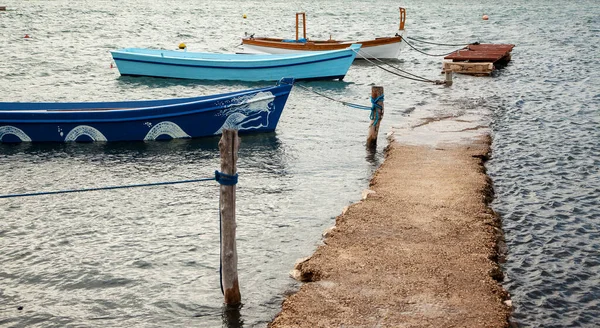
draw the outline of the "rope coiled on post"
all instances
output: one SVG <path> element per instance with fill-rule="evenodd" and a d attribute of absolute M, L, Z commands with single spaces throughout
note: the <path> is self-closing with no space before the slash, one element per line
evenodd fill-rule
<path fill-rule="evenodd" d="M 224 173 L 222 173 L 217 170 L 215 170 L 215 179 L 219 184 L 224 185 L 230 186 L 232 185 L 236 185 L 238 181 L 238 174 L 233 175 L 229 175 Z"/>
<path fill-rule="evenodd" d="M 370 116 L 370 120 L 374 120 L 373 126 L 374 124 L 375 126 L 379 119 L 378 114 L 376 110 L 378 108 L 383 108 L 377 102 L 384 100 L 384 95 L 379 96 L 375 99 L 371 97 L 370 98 L 372 105 L 371 107 L 342 101 L 336 99 L 320 93 L 313 90 L 304 86 L 300 85 L 296 82 L 295 86 L 298 86 L 308 91 L 328 99 L 342 104 L 350 107 L 359 109 L 364 110 L 371 110 Z"/>
<path fill-rule="evenodd" d="M 316 94 L 327 99 L 337 102 L 349 107 L 365 110 L 371 110 L 371 107 L 362 105 L 339 100 L 326 95 L 313 90 L 298 83 L 295 83 L 294 85 L 308 91 Z"/>
<path fill-rule="evenodd" d="M 383 107 L 377 103 L 380 101 L 384 101 L 384 96 L 383 94 L 376 98 L 377 99 L 370 98 L 371 100 L 372 106 L 370 115 L 370 119 L 373 120 L 373 126 L 376 126 L 379 120 L 379 114 L 377 110 L 378 109 L 383 109 Z"/>

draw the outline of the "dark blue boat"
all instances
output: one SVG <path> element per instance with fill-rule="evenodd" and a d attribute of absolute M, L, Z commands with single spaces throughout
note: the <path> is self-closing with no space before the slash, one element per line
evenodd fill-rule
<path fill-rule="evenodd" d="M 0 102 L 0 142 L 48 142 L 133 141 L 203 137 L 221 134 L 223 129 L 236 129 L 241 133 L 274 131 L 276 127 L 294 82 L 292 78 L 284 78 L 275 86 L 200 97 L 157 100 L 113 102 L 49 103 Z"/>

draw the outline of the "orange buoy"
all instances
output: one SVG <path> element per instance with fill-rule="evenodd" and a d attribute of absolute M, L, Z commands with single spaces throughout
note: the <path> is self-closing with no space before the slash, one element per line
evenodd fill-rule
<path fill-rule="evenodd" d="M 32 38 L 27 34 L 25 34 L 24 38 Z"/>
<path fill-rule="evenodd" d="M 484 14 L 482 17 L 483 20 L 488 20 L 489 18 L 489 16 Z"/>

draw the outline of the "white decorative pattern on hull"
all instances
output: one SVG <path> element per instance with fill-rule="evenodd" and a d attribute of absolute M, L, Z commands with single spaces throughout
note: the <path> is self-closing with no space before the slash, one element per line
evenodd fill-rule
<path fill-rule="evenodd" d="M 87 136 L 93 140 L 91 141 L 101 141 L 106 142 L 107 140 L 105 136 L 98 130 L 90 126 L 85 125 L 81 125 L 74 128 L 69 132 L 65 138 L 65 142 L 72 142 L 77 140 L 81 136 Z"/>
<path fill-rule="evenodd" d="M 257 129 L 269 126 L 269 114 L 274 109 L 273 101 L 275 97 L 271 92 L 260 92 L 253 95 L 244 96 L 233 99 L 232 102 L 227 109 L 222 110 L 218 115 L 227 116 L 227 118 L 221 128 L 220 127 L 214 134 L 221 134 L 224 129 L 247 130 Z"/>
<path fill-rule="evenodd" d="M 192 138 L 176 124 L 172 122 L 168 121 L 164 121 L 159 123 L 152 127 L 143 140 L 156 140 L 159 136 L 163 135 L 167 135 L 174 139 L 185 138 Z"/>
<path fill-rule="evenodd" d="M 0 127 L 0 140 L 2 140 L 5 135 L 13 135 L 17 137 L 23 142 L 32 142 L 31 138 L 20 129 L 12 126 L 4 126 Z"/>

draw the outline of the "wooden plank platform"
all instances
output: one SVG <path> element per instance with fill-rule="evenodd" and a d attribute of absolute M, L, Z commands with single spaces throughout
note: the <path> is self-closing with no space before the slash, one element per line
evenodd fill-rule
<path fill-rule="evenodd" d="M 4 6 L 0 6 L 0 11 L 6 11 L 6 7 Z"/>
<path fill-rule="evenodd" d="M 494 69 L 494 66 L 492 62 L 458 62 L 444 61 L 442 73 L 449 71 L 462 74 L 467 74 L 479 76 L 490 75 Z"/>
<path fill-rule="evenodd" d="M 510 53 L 515 46 L 511 44 L 474 44 L 458 50 L 443 58 L 455 62 L 467 61 L 470 62 L 490 62 L 494 63 L 500 61 L 506 61 L 510 60 Z"/>
<path fill-rule="evenodd" d="M 473 44 L 461 49 L 460 49 L 444 57 L 443 68 L 443 72 L 451 71 L 457 73 L 477 75 L 490 75 L 497 65 L 507 63 L 511 58 L 511 52 L 514 47 L 512 44 Z"/>
<path fill-rule="evenodd" d="M 495 51 L 493 50 L 502 51 L 507 51 L 511 52 L 514 47 L 514 45 L 510 44 L 472 44 L 465 47 L 471 50 L 478 51 Z"/>

